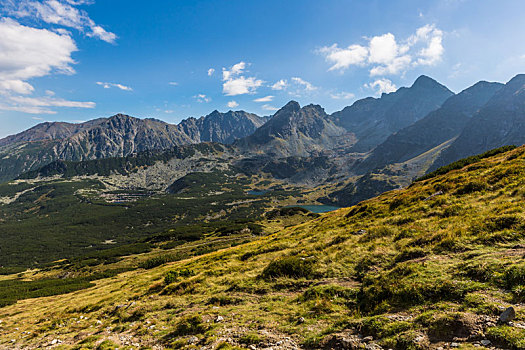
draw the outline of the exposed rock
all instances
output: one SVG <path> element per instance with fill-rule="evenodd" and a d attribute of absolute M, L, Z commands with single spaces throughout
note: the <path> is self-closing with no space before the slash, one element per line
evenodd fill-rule
<path fill-rule="evenodd" d="M 515 309 L 511 306 L 506 309 L 503 312 L 499 317 L 499 323 L 507 323 L 511 321 L 515 318 L 516 314 Z"/>
<path fill-rule="evenodd" d="M 337 146 L 341 143 L 346 144 L 353 141 L 351 136 L 341 137 L 346 133 L 344 129 L 335 125 L 330 119 L 321 106 L 317 105 L 308 105 L 301 108 L 299 104 L 295 101 L 291 101 L 273 115 L 271 119 L 258 129 L 251 135 L 236 141 L 235 145 L 248 152 L 257 153 L 264 153 L 271 156 L 278 157 L 301 156 L 309 156 L 316 152 L 327 150 Z"/>
<path fill-rule="evenodd" d="M 196 337 L 196 336 L 192 336 L 187 340 L 188 344 L 197 344 L 199 342 L 199 338 Z"/>
<path fill-rule="evenodd" d="M 359 336 L 345 333 L 336 333 L 338 334 L 333 334 L 326 337 L 322 340 L 320 346 L 324 349 L 342 349 L 353 350 L 362 349 L 365 345 Z"/>
<path fill-rule="evenodd" d="M 430 112 L 440 107 L 446 99 L 453 95 L 451 91 L 431 78 L 421 75 L 410 88 L 403 87 L 392 93 L 384 94 L 378 99 L 371 97 L 359 100 L 339 112 L 333 113 L 331 117 L 336 123 L 357 136 L 358 141 L 351 149 L 356 152 L 366 152 L 386 140 L 388 136 L 426 116 Z"/>
<path fill-rule="evenodd" d="M 372 152 L 358 167 L 363 172 L 381 168 L 389 164 L 405 162 L 455 137 L 460 133 L 474 113 L 475 113 L 504 85 L 499 83 L 479 82 L 474 85 L 447 99 L 440 108 L 429 113 L 423 118 L 391 135 L 381 144 L 376 147 Z"/>
<path fill-rule="evenodd" d="M 491 341 L 487 339 L 484 339 L 480 341 L 481 345 L 486 346 L 490 345 L 491 343 Z"/>

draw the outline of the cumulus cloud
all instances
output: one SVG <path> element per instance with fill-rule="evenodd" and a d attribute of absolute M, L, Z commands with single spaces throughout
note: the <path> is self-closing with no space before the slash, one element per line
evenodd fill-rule
<path fill-rule="evenodd" d="M 282 79 L 276 82 L 271 86 L 272 90 L 281 90 L 285 89 L 288 85 L 288 84 L 287 80 Z"/>
<path fill-rule="evenodd" d="M 332 64 L 329 70 L 339 70 L 343 71 L 352 65 L 359 65 L 364 64 L 368 56 L 368 48 L 364 47 L 360 45 L 351 45 L 346 48 L 339 48 L 337 43 L 331 46 L 322 48 L 318 51 L 325 56 L 326 61 Z"/>
<path fill-rule="evenodd" d="M 178 86 L 179 85 L 178 82 L 170 82 L 167 84 L 174 86 Z"/>
<path fill-rule="evenodd" d="M 10 91 L 14 92 L 16 93 L 25 95 L 30 94 L 34 91 L 34 87 L 30 84 L 26 82 L 19 80 L 0 80 L 0 92 L 5 91 L 3 92 Z"/>
<path fill-rule="evenodd" d="M 267 96 L 255 99 L 254 98 L 254 102 L 269 102 L 273 100 L 274 96 L 269 95 Z"/>
<path fill-rule="evenodd" d="M 19 82 L 27 79 L 44 76 L 49 74 L 53 71 L 69 74 L 75 73 L 71 65 L 75 63 L 70 54 L 78 50 L 75 43 L 69 35 L 56 33 L 50 30 L 33 28 L 19 24 L 17 21 L 5 18 L 0 21 L 0 79 L 4 81 L 11 80 L 10 86 L 23 85 Z M 19 81 L 17 84 L 12 81 Z"/>
<path fill-rule="evenodd" d="M 209 76 L 212 76 L 214 74 L 215 70 L 214 68 L 209 68 L 207 72 L 208 77 Z"/>
<path fill-rule="evenodd" d="M 26 97 L 34 93 L 35 89 L 27 80 L 44 76 L 54 73 L 71 74 L 75 72 L 72 66 L 75 62 L 71 54 L 77 50 L 76 44 L 68 33 L 59 33 L 45 29 L 39 29 L 23 25 L 12 19 L 5 18 L 0 20 L 0 109 L 33 113 L 55 113 L 47 107 L 62 107 L 93 108 L 95 104 L 91 102 L 78 102 L 48 97 L 42 98 Z"/>
<path fill-rule="evenodd" d="M 243 75 L 246 68 L 246 63 L 242 61 L 232 66 L 230 69 L 223 68 L 222 72 L 223 74 L 223 93 L 229 96 L 232 96 L 246 94 L 252 94 L 256 92 L 257 88 L 263 84 L 263 81 L 255 78 L 256 77 L 247 77 Z"/>
<path fill-rule="evenodd" d="M 230 108 L 234 108 L 239 106 L 239 104 L 235 101 L 231 100 L 233 101 L 229 101 L 227 104 L 228 107 Z"/>
<path fill-rule="evenodd" d="M 429 66 L 438 63 L 442 58 L 444 52 L 444 48 L 442 42 L 443 36 L 443 32 L 434 25 L 426 25 L 417 29 L 416 33 L 403 40 L 397 40 L 393 33 L 388 33 L 370 38 L 367 45 L 352 44 L 346 48 L 341 48 L 336 44 L 324 47 L 317 51 L 324 56 L 326 61 L 331 65 L 329 70 L 336 70 L 343 72 L 351 66 L 364 66 L 369 67 L 370 76 L 393 75 L 402 74 L 412 67 L 423 65 Z"/>
<path fill-rule="evenodd" d="M 211 101 L 211 98 L 210 98 L 204 94 L 198 94 L 194 96 L 193 97 L 198 101 L 196 102 L 203 103 L 207 103 Z"/>
<path fill-rule="evenodd" d="M 307 91 L 313 91 L 317 89 L 317 88 L 310 83 L 306 81 L 299 77 L 292 77 L 291 80 L 295 83 L 301 86 Z"/>
<path fill-rule="evenodd" d="M 397 89 L 396 85 L 394 84 L 388 79 L 382 78 L 384 79 L 378 79 L 373 82 L 363 85 L 367 88 L 375 90 L 377 95 L 381 95 L 383 93 L 388 93 L 396 91 Z"/>
<path fill-rule="evenodd" d="M 355 94 L 348 92 L 337 92 L 339 93 L 334 93 L 330 94 L 331 98 L 341 100 L 347 100 L 351 99 L 355 97 Z"/>
<path fill-rule="evenodd" d="M 42 1 L 28 0 L 19 0 L 17 1 L 9 1 L 4 7 L 11 16 L 22 18 L 28 17 L 32 18 L 36 18 L 50 24 L 60 25 L 78 30 L 84 33 L 89 37 L 94 37 L 109 43 L 114 43 L 117 38 L 116 34 L 109 32 L 92 20 L 86 12 L 75 7 L 81 5 L 91 4 L 91 1 L 57 0 L 46 0 Z"/>
<path fill-rule="evenodd" d="M 121 90 L 127 91 L 131 91 L 134 90 L 130 87 L 119 83 L 99 82 L 96 82 L 96 84 L 101 86 L 106 89 L 112 88 L 113 87 L 117 88 Z"/>

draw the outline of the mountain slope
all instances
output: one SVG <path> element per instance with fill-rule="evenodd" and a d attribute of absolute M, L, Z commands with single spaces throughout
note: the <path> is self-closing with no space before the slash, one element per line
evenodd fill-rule
<path fill-rule="evenodd" d="M 176 125 L 171 125 L 155 119 L 139 119 L 117 113 L 114 117 L 99 119 L 78 125 L 62 123 L 56 123 L 40 125 L 14 136 L 3 139 L 0 149 L 0 181 L 11 179 L 26 171 L 32 170 L 56 160 L 66 160 L 77 161 L 121 156 L 152 149 L 164 149 L 183 144 L 193 143 L 190 137 L 180 131 Z M 59 130 L 56 132 L 48 133 L 44 130 Z"/>
<path fill-rule="evenodd" d="M 470 119 L 461 133 L 451 146 L 441 154 L 432 167 L 431 170 L 465 157 L 484 152 L 490 149 L 506 145 L 521 145 L 525 143 L 525 74 L 520 74 L 513 78 L 491 98 L 484 107 Z"/>
<path fill-rule="evenodd" d="M 525 345 L 525 308 L 522 303 L 525 268 L 522 257 L 525 252 L 525 209 L 522 197 L 525 190 L 525 147 L 520 148 L 415 184 L 408 189 L 390 192 L 350 208 L 345 208 L 259 238 L 252 242 L 195 257 L 181 254 L 196 247 L 177 247 L 134 256 L 108 266 L 93 266 L 92 270 L 121 267 L 135 269 L 109 278 L 101 279 L 89 288 L 56 297 L 23 300 L 0 309 L 1 324 L 0 345 L 9 348 L 14 340 L 18 347 L 43 348 L 57 338 L 63 347 L 112 348 L 134 343 L 136 347 L 200 348 L 269 347 L 281 350 L 293 348 L 304 349 L 431 349 L 455 347 L 466 349 L 523 349 Z M 65 275 L 69 270 L 56 267 L 43 271 L 28 271 L 19 278 L 31 279 Z M 498 320 L 502 311 L 511 306 L 516 313 L 511 322 Z M 170 263 L 158 258 L 172 254 Z M 265 225 L 272 225 L 272 220 L 260 222 Z"/>
<path fill-rule="evenodd" d="M 440 107 L 446 99 L 453 95 L 449 89 L 427 76 L 420 76 L 410 88 L 403 87 L 392 93 L 382 95 L 380 99 L 368 98 L 357 101 L 352 105 L 332 114 L 331 118 L 339 125 L 343 127 L 348 131 L 354 133 L 358 140 L 352 150 L 358 152 L 368 151 L 384 141 L 389 135 L 413 123 L 422 118 L 430 112 Z"/>
<path fill-rule="evenodd" d="M 231 143 L 237 138 L 249 135 L 267 120 L 242 111 L 222 113 L 216 111 L 200 119 L 190 118 L 176 125 L 153 119 L 140 119 L 120 114 L 107 118 L 102 118 L 78 124 L 62 123 L 43 123 L 16 135 L 10 136 L 0 140 L 0 182 L 15 178 L 22 173 L 33 170 L 57 160 L 77 161 L 126 156 L 148 150 L 160 150 L 182 145 L 209 141 L 227 143 Z"/>
<path fill-rule="evenodd" d="M 386 141 L 376 147 L 369 156 L 355 169 L 359 172 L 365 172 L 383 167 L 389 164 L 404 162 L 425 152 L 459 135 L 469 120 L 503 85 L 498 83 L 479 82 L 474 85 L 447 99 L 441 107 L 409 126 L 388 137 Z"/>
<path fill-rule="evenodd" d="M 283 157 L 292 156 L 309 156 L 314 152 L 318 152 L 330 149 L 336 146 L 341 141 L 339 137 L 345 133 L 343 129 L 335 125 L 328 117 L 323 108 L 318 105 L 308 105 L 301 108 L 299 104 L 295 101 L 291 101 L 274 114 L 264 125 L 259 128 L 251 135 L 239 140 L 234 144 L 243 150 L 253 153 L 261 153 L 273 156 Z"/>
<path fill-rule="evenodd" d="M 216 110 L 208 115 L 198 119 L 194 118 L 189 118 L 182 121 L 178 126 L 194 140 L 201 142 L 216 142 L 228 144 L 232 143 L 237 139 L 250 135 L 267 121 L 267 118 L 260 117 L 254 114 L 241 111 L 230 111 L 222 113 Z"/>

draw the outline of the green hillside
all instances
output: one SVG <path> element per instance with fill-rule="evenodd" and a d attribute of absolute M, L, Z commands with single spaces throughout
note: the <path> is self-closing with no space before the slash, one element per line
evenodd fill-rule
<path fill-rule="evenodd" d="M 258 222 L 263 228 L 280 227 L 278 231 L 244 244 L 228 247 L 203 255 L 184 255 L 195 243 L 132 256 L 114 263 L 91 267 L 93 272 L 105 269 L 129 268 L 133 270 L 91 282 L 94 286 L 63 295 L 21 300 L 0 310 L 0 348 L 15 344 L 20 347 L 39 348 L 49 345 L 64 349 L 194 348 L 215 349 L 262 348 L 403 349 L 472 348 L 525 349 L 525 147 L 520 147 L 413 184 L 407 189 L 390 192 L 352 207 L 294 223 L 283 217 L 268 216 Z M 63 273 L 62 267 L 58 266 L 45 270 L 5 276 L 3 280 L 31 280 L 56 277 Z M 510 322 L 498 322 L 499 315 L 511 305 L 517 314 Z M 167 255 L 183 254 L 177 259 L 161 259 Z"/>

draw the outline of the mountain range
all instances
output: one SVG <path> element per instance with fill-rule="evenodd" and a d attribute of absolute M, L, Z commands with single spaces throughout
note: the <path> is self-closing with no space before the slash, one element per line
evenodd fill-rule
<path fill-rule="evenodd" d="M 348 205 L 390 189 L 406 185 L 414 178 L 461 158 L 508 144 L 524 144 L 525 75 L 518 75 L 505 84 L 481 81 L 457 94 L 427 76 L 421 76 L 409 87 L 375 98 L 370 97 L 356 101 L 352 105 L 330 115 L 319 105 L 302 106 L 292 100 L 270 117 L 262 117 L 243 111 L 213 112 L 206 116 L 186 119 L 175 125 L 152 119 L 140 119 L 121 114 L 77 124 L 63 123 L 43 123 L 23 132 L 0 140 L 0 181 L 9 180 L 58 160 L 81 161 L 134 155 L 153 150 L 159 152 L 183 145 L 214 142 L 232 145 L 230 165 L 251 174 L 264 173 L 295 184 L 314 186 L 331 184 L 336 187 L 324 199 L 338 205 Z"/>

